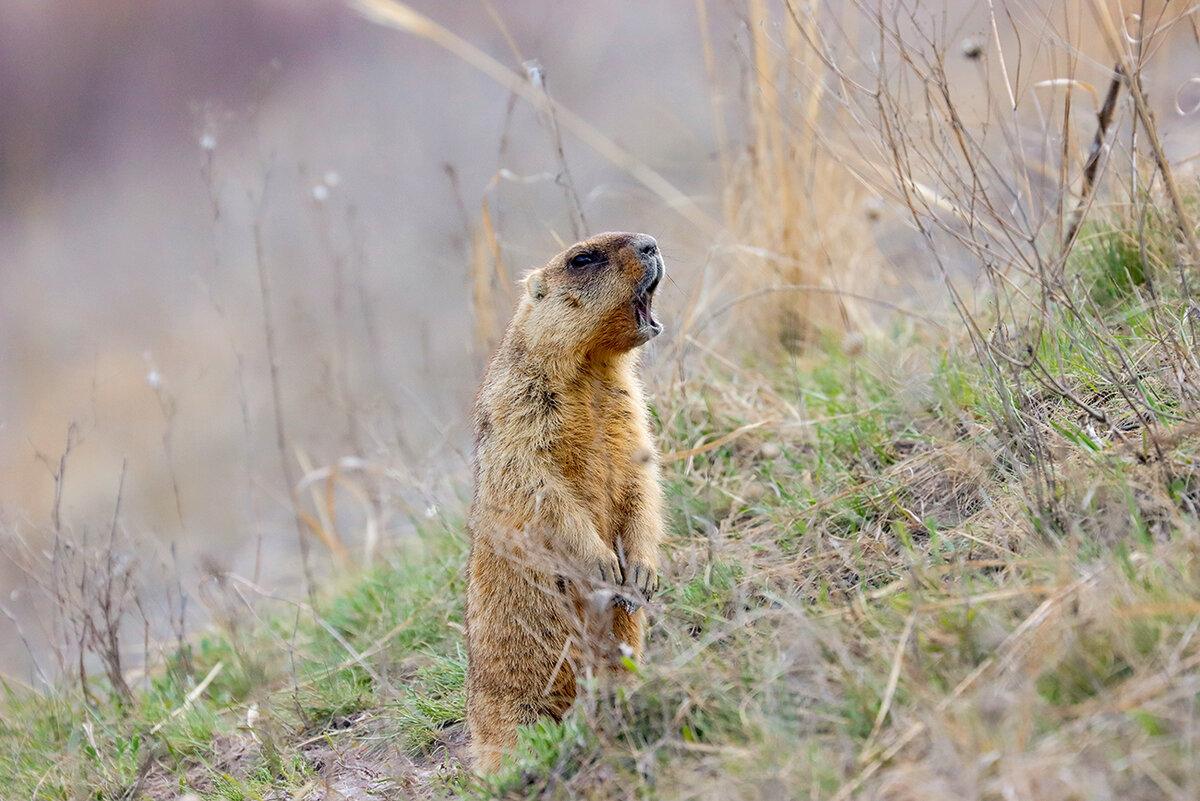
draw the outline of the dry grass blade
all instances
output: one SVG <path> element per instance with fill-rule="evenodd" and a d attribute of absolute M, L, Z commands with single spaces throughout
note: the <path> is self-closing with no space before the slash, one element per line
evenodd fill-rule
<path fill-rule="evenodd" d="M 223 661 L 218 661 L 198 684 L 188 694 L 181 705 L 172 710 L 166 718 L 151 728 L 150 734 L 155 734 L 168 722 L 188 710 L 204 692 L 216 677 L 222 672 L 224 665 Z"/>
<path fill-rule="evenodd" d="M 698 444 L 690 448 L 665 454 L 660 457 L 660 462 L 669 463 L 693 457 L 719 448 L 740 437 L 750 431 L 770 424 L 772 420 L 764 420 L 754 423 L 745 425 L 708 443 Z"/>
<path fill-rule="evenodd" d="M 350 5 L 363 16 L 373 22 L 421 37 L 442 47 L 542 111 L 552 110 L 558 122 L 596 152 L 632 176 L 703 232 L 710 234 L 723 226 L 663 176 L 573 112 L 551 98 L 521 75 L 509 69 L 481 50 L 442 26 L 403 3 L 392 0 L 350 0 Z"/>
<path fill-rule="evenodd" d="M 730 169 L 729 158 L 728 135 L 720 105 L 720 98 L 716 88 L 717 70 L 715 64 L 709 26 L 706 0 L 696 0 L 697 21 L 701 33 L 703 54 L 708 78 L 713 87 L 711 97 L 714 133 L 721 166 L 721 173 L 725 184 L 729 183 Z"/>
<path fill-rule="evenodd" d="M 335 497 L 333 491 L 336 474 L 336 466 L 326 470 L 324 475 L 325 489 L 324 494 L 318 491 L 317 482 L 312 478 L 316 472 L 306 454 L 297 447 L 295 456 L 304 474 L 292 489 L 293 503 L 300 518 L 314 535 L 325 545 L 344 567 L 349 566 L 350 560 L 349 553 L 338 535 L 336 523 Z M 314 508 L 318 514 L 316 520 L 301 508 L 301 494 L 306 486 L 309 490 Z"/>
<path fill-rule="evenodd" d="M 915 607 L 907 618 L 904 629 L 898 641 L 883 699 L 871 730 L 863 746 L 862 753 L 867 754 L 873 749 L 874 743 L 883 724 L 890 710 L 898 684 L 900 674 L 903 663 L 903 656 L 917 617 L 917 610 Z"/>

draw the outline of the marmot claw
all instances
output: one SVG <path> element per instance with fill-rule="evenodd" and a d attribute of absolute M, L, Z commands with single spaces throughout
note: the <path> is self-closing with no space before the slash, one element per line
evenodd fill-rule
<path fill-rule="evenodd" d="M 610 554 L 599 558 L 596 563 L 597 567 L 597 574 L 602 584 L 617 584 L 621 583 L 621 574 L 619 564 L 615 554 Z"/>
<path fill-rule="evenodd" d="M 634 564 L 631 572 L 627 567 L 626 576 L 626 584 L 638 590 L 646 601 L 650 601 L 658 588 L 658 580 L 657 571 L 648 564 Z"/>
<path fill-rule="evenodd" d="M 613 600 L 613 604 L 624 611 L 631 616 L 635 614 L 642 604 L 638 603 L 620 595 L 614 595 Z"/>

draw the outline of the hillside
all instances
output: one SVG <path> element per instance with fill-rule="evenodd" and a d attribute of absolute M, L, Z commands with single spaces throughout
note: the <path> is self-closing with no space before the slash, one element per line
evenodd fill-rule
<path fill-rule="evenodd" d="M 466 545 L 460 520 L 428 521 L 417 543 L 369 574 L 349 577 L 315 608 L 234 601 L 254 590 L 229 586 L 229 617 L 123 698 L 104 682 L 33 695 L 10 688 L 4 707 L 0 777 L 11 798 L 174 798 L 184 788 L 208 798 L 531 797 L 724 798 L 811 794 L 814 798 L 1005 798 L 1189 797 L 1200 781 L 1193 745 L 1200 678 L 1198 535 L 1200 429 L 1165 348 L 1194 359 L 1192 312 L 1179 295 L 1181 273 L 1157 275 L 1150 301 L 1149 264 L 1130 260 L 1129 230 L 1108 226 L 1085 230 L 1071 270 L 1105 325 L 1087 330 L 1052 304 L 1041 328 L 1011 335 L 1046 364 L 1055 387 L 1026 385 L 1019 396 L 982 364 L 964 335 L 898 327 L 888 336 L 754 369 L 713 362 L 695 363 L 693 375 L 655 388 L 654 413 L 661 432 L 672 521 L 661 595 L 653 605 L 647 664 L 624 690 L 590 686 L 567 721 L 526 732 L 518 766 L 487 787 L 462 770 L 462 570 Z M 1098 352 L 1137 372 L 1126 386 L 1115 386 Z"/>

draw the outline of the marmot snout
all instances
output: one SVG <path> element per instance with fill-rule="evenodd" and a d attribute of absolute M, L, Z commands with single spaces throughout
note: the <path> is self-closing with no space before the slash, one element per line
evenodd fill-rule
<path fill-rule="evenodd" d="M 653 297 L 666 271 L 656 241 L 646 234 L 610 233 L 574 245 L 525 278 L 526 291 L 488 368 L 475 403 L 475 491 L 468 523 L 471 539 L 467 605 L 467 713 L 475 765 L 493 771 L 516 741 L 516 728 L 545 715 L 560 718 L 574 700 L 576 674 L 619 664 L 627 653 L 640 657 L 645 613 L 639 608 L 657 589 L 658 552 L 663 533 L 658 464 L 640 384 L 635 376 L 636 350 L 663 330 L 653 313 Z"/>

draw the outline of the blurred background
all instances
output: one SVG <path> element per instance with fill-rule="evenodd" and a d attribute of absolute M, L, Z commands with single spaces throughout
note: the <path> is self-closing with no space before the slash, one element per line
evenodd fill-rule
<path fill-rule="evenodd" d="M 429 41 L 371 24 L 342 3 L 221 0 L 187 3 L 106 0 L 90 4 L 15 2 L 0 7 L 0 385 L 0 497 L 4 526 L 0 668 L 29 675 L 15 625 L 39 653 L 59 635 L 37 610 L 58 540 L 107 547 L 121 484 L 118 536 L 142 573 L 180 577 L 185 596 L 209 572 L 233 571 L 302 598 L 303 588 L 290 484 L 348 457 L 330 525 L 360 564 L 368 518 L 382 544 L 394 545 L 412 515 L 460 515 L 468 496 L 469 406 L 495 330 L 477 335 L 470 278 L 486 200 L 505 278 L 495 278 L 494 327 L 504 323 L 517 276 L 556 253 L 573 234 L 549 120 L 473 68 Z M 415 5 L 520 75 L 524 61 L 538 59 L 552 94 L 709 207 L 716 190 L 711 91 L 692 4 L 534 2 L 446 4 Z M 590 230 L 648 230 L 660 237 L 673 269 L 689 270 L 704 259 L 704 238 L 622 171 L 569 137 L 563 146 Z M 737 17 L 724 7 L 712 9 L 715 49 L 730 88 L 738 80 Z M 327 577 L 336 558 L 305 523 L 314 544 L 314 573 Z M 280 451 L 267 341 L 273 339 L 284 444 Z M 664 289 L 665 305 L 683 305 L 678 282 Z"/>
<path fill-rule="evenodd" d="M 551 96 L 629 157 L 616 164 L 565 117 L 553 118 L 433 40 L 372 23 L 343 2 L 255 0 L 41 2 L 9 0 L 0 7 L 0 517 L 0 671 L 30 680 L 53 672 L 63 633 L 48 611 L 65 549 L 114 548 L 131 571 L 161 586 L 143 597 L 149 632 L 164 637 L 172 615 L 202 620 L 202 605 L 185 603 L 210 576 L 234 572 L 271 592 L 303 598 L 302 533 L 317 584 L 387 548 L 403 548 L 414 519 L 440 517 L 457 526 L 469 497 L 469 402 L 522 275 L 575 239 L 574 191 L 588 232 L 641 229 L 660 239 L 670 275 L 658 302 L 668 333 L 647 349 L 649 371 L 687 346 L 734 355 L 748 333 L 743 316 L 705 318 L 747 290 L 738 273 L 756 269 L 760 285 L 807 283 L 887 302 L 809 300 L 761 326 L 789 358 L 803 358 L 805 348 L 901 323 L 894 307 L 917 306 L 926 318 L 945 314 L 939 280 L 959 277 L 969 292 L 974 266 L 948 242 L 940 268 L 863 164 L 887 161 L 848 132 L 857 120 L 817 53 L 805 61 L 771 61 L 796 47 L 794 28 L 780 22 L 800 7 L 847 66 L 841 80 L 872 75 L 870 8 L 853 3 L 775 5 L 763 2 L 414 2 L 413 7 L 526 81 L 537 75 Z M 1112 61 L 1076 3 L 1011 3 L 995 29 L 986 2 L 882 3 L 881 7 L 932 24 L 968 114 L 1017 117 L 1030 135 L 1019 151 L 1041 166 L 1027 190 L 1053 206 L 1061 142 L 1038 136 L 1068 93 L 1052 83 L 1071 59 L 1043 33 L 1051 17 L 1074 21 L 1074 75 L 1102 93 Z M 1170 152 L 1181 164 L 1200 148 L 1192 114 L 1198 98 L 1194 45 L 1166 62 L 1179 72 L 1147 78 Z M 762 120 L 772 115 L 803 123 L 809 143 L 782 148 Z M 1005 76 L 989 52 L 1018 43 L 1033 48 L 1021 76 Z M 797 168 L 790 184 L 767 188 L 756 170 L 770 156 Z M 751 208 L 774 208 L 771 231 L 743 226 Z M 1017 109 L 996 107 L 994 88 L 1015 81 Z M 680 192 L 686 203 L 646 184 L 647 170 Z M 1082 113 L 1075 153 L 1084 152 L 1093 131 Z"/>

